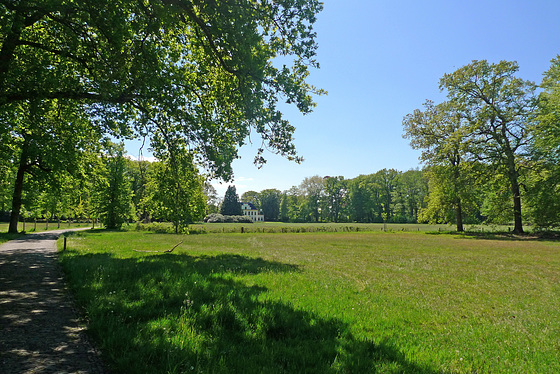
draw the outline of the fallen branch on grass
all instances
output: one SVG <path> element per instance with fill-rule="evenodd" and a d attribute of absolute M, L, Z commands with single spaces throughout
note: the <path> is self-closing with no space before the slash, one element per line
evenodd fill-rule
<path fill-rule="evenodd" d="M 153 253 L 170 253 L 177 247 L 184 242 L 182 241 L 181 241 L 172 248 L 169 250 L 161 251 L 157 251 L 139 250 L 134 249 L 132 250 L 136 252 Z"/>

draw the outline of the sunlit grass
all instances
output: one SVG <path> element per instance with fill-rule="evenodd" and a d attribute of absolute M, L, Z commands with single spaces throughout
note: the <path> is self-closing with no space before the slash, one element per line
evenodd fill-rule
<path fill-rule="evenodd" d="M 42 232 L 50 230 L 54 230 L 72 228 L 91 227 L 89 223 L 83 223 L 73 222 L 69 224 L 68 222 L 61 222 L 60 224 L 57 222 L 49 222 L 48 226 L 45 222 L 39 222 L 35 224 L 34 222 L 26 222 L 24 227 L 23 222 L 18 223 L 18 234 L 8 234 L 9 223 L 0 223 L 0 244 L 13 239 L 20 237 L 23 233 Z"/>
<path fill-rule="evenodd" d="M 412 233 L 215 234 L 179 236 L 137 232 L 97 232 L 74 235 L 61 258 L 72 288 L 87 318 L 91 332 L 116 372 L 156 373 L 179 372 L 251 373 L 310 372 L 387 372 L 463 373 L 478 372 L 560 372 L 560 320 L 560 243 L 526 240 L 490 240 L 451 235 Z M 169 250 L 182 240 L 182 244 L 171 253 L 137 252 Z"/>
<path fill-rule="evenodd" d="M 60 223 L 56 221 L 52 222 L 38 222 L 36 223 L 32 221 L 30 222 L 18 222 L 18 232 L 23 232 L 23 231 L 28 233 L 33 232 L 40 232 L 52 230 L 65 229 L 70 228 L 91 227 L 91 223 L 79 222 L 70 222 L 64 221 Z M 2 222 L 0 225 L 0 233 L 8 233 L 9 223 Z"/>
<path fill-rule="evenodd" d="M 443 224 L 380 223 L 295 223 L 273 222 L 256 222 L 254 223 L 197 223 L 189 225 L 184 232 L 197 233 L 300 233 L 325 232 L 437 232 L 444 233 L 457 231 L 453 225 Z M 156 223 L 147 224 L 128 224 L 125 229 L 130 230 L 162 232 L 174 233 L 174 229 L 171 223 Z M 498 232 L 507 232 L 512 230 L 512 226 L 504 225 L 464 225 L 467 232 L 485 233 Z M 526 226 L 526 231 L 531 231 L 531 228 Z"/>

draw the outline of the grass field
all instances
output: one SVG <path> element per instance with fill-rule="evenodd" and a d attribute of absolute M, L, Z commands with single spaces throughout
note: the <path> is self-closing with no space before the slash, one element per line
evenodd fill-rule
<path fill-rule="evenodd" d="M 436 225 L 424 224 L 373 224 L 351 223 L 340 224 L 334 223 L 292 223 L 270 222 L 259 222 L 254 224 L 220 223 L 205 224 L 199 223 L 190 225 L 185 231 L 198 234 L 203 233 L 287 233 L 320 232 L 386 231 L 417 232 L 433 231 L 442 232 L 453 230 L 451 226 L 443 224 Z M 92 223 L 72 222 L 46 222 L 18 222 L 18 231 L 28 233 L 69 228 L 90 227 Z M 170 223 L 160 223 L 144 224 L 128 223 L 123 226 L 123 230 L 127 231 L 131 230 L 148 231 L 163 233 L 174 233 L 174 226 Z M 476 232 L 508 231 L 508 226 L 469 225 L 467 229 Z M 0 222 L 0 244 L 19 236 L 19 234 L 7 234 L 9 224 L 5 222 Z"/>
<path fill-rule="evenodd" d="M 68 250 L 60 257 L 70 284 L 89 324 L 89 329 L 115 372 L 146 373 L 284 373 L 472 373 L 476 372 L 541 373 L 560 372 L 560 242 L 505 238 L 498 240 L 420 233 L 379 233 L 219 234 L 181 236 L 143 232 L 99 232 L 76 233 L 68 242 Z M 161 253 L 181 242 L 172 253 Z"/>
<path fill-rule="evenodd" d="M 263 233 L 336 232 L 347 232 L 358 231 L 374 232 L 378 231 L 425 232 L 444 232 L 455 231 L 455 226 L 444 224 L 376 223 L 293 223 L 271 222 L 258 222 L 250 224 L 228 223 L 201 223 L 191 224 L 186 230 L 196 233 L 224 233 L 241 232 L 242 228 L 245 233 Z M 56 222 L 36 222 L 18 222 L 18 231 L 36 232 L 59 229 L 91 226 L 91 223 L 74 222 L 70 223 L 66 221 L 60 223 Z M 171 223 L 160 223 L 144 224 L 128 223 L 123 226 L 123 230 L 133 230 L 138 228 L 142 231 L 163 231 L 171 233 L 175 230 Z M 482 225 L 465 225 L 465 230 L 472 232 L 506 232 L 513 227 L 505 225 Z M 0 222 L 0 234 L 7 232 L 9 224 L 4 222 Z M 530 231 L 530 226 L 524 229 Z"/>

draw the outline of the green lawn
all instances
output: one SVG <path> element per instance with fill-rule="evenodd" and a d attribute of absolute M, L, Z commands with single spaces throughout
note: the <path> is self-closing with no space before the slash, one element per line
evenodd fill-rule
<path fill-rule="evenodd" d="M 140 373 L 366 373 L 470 373 L 475 372 L 560 373 L 560 243 L 507 237 L 495 240 L 464 236 L 398 232 L 213 234 L 181 236 L 143 232 L 97 232 L 74 234 L 68 242 L 68 250 L 60 257 L 68 279 L 87 320 L 91 333 L 115 372 Z M 136 252 L 168 250 L 183 241 L 172 253 Z"/>

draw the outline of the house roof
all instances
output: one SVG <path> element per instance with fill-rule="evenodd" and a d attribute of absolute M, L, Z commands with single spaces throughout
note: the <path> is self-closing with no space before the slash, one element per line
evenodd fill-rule
<path fill-rule="evenodd" d="M 250 208 L 252 210 L 257 210 L 257 209 L 252 203 L 246 202 L 241 202 L 239 203 L 243 206 L 245 204 L 247 204 Z"/>

